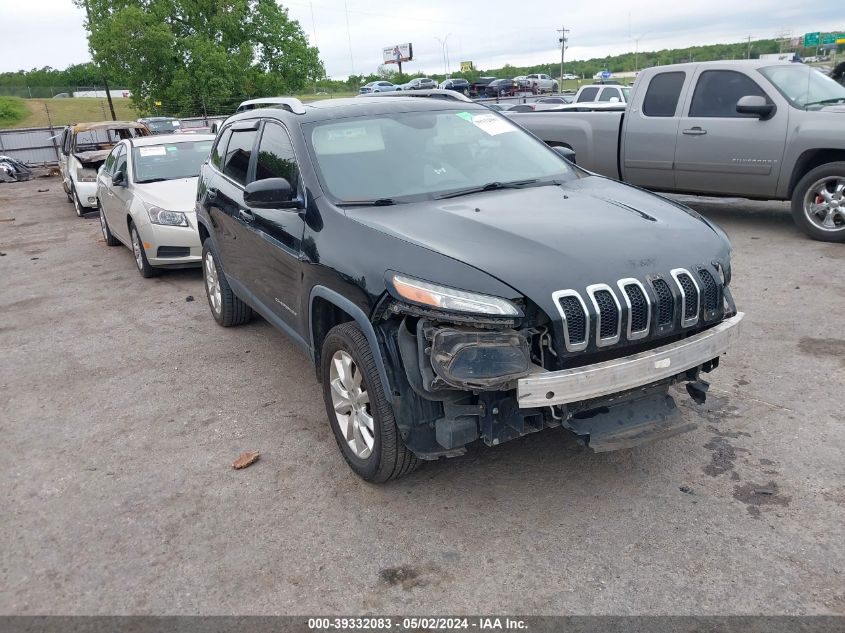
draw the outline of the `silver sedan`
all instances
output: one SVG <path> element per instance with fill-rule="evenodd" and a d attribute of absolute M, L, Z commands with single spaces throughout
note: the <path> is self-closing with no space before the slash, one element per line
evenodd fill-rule
<path fill-rule="evenodd" d="M 155 276 L 163 268 L 180 268 L 200 265 L 202 251 L 195 215 L 195 206 L 198 175 L 201 166 L 208 156 L 215 137 L 211 135 L 191 135 L 172 134 L 125 140 L 116 145 L 98 172 L 96 196 L 103 236 L 109 246 L 123 244 L 132 250 L 138 270 L 144 278 Z"/>

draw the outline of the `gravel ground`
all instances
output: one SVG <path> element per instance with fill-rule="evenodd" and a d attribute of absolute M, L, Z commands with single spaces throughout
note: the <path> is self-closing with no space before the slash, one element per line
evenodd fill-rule
<path fill-rule="evenodd" d="M 465 457 L 428 464 L 408 478 L 381 487 L 363 483 L 345 466 L 329 430 L 320 392 L 307 358 L 260 318 L 241 328 L 220 329 L 209 315 L 199 270 L 175 271 L 149 281 L 138 276 L 129 249 L 105 247 L 95 213 L 78 220 L 54 177 L 0 187 L 0 394 L 0 544 L 0 614 L 287 614 L 332 613 L 706 614 L 845 614 L 845 328 L 845 246 L 809 241 L 793 227 L 786 204 L 682 198 L 729 231 L 734 247 L 734 296 L 747 315 L 741 342 L 711 376 L 711 395 L 702 407 L 680 394 L 685 416 L 699 424 L 697 430 L 652 445 L 615 453 L 592 454 L 558 428 L 493 448 L 473 447 Z M 245 450 L 261 450 L 261 459 L 247 470 L 233 471 L 230 463 Z"/>

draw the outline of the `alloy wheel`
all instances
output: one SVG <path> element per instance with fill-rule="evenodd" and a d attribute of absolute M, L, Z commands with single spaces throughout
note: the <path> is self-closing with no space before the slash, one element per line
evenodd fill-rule
<path fill-rule="evenodd" d="M 845 229 L 845 178 L 836 176 L 830 176 L 821 179 L 814 183 L 808 190 L 805 196 L 803 206 L 806 218 L 816 227 L 824 231 L 839 231 Z"/>
<path fill-rule="evenodd" d="M 329 380 L 333 407 L 340 432 L 353 454 L 360 459 L 367 459 L 372 453 L 374 445 L 374 421 L 370 409 L 369 395 L 362 381 L 362 372 L 350 354 L 343 350 L 338 350 L 331 359 Z"/>
<path fill-rule="evenodd" d="M 98 208 L 100 224 L 103 237 L 106 240 L 108 240 L 108 231 L 104 214 L 102 207 L 98 204 Z"/>
<path fill-rule="evenodd" d="M 131 236 L 132 246 L 136 264 L 139 270 L 143 271 L 144 266 L 142 248 L 137 230 L 133 227 L 131 232 Z"/>
<path fill-rule="evenodd" d="M 204 273 L 207 293 L 211 307 L 215 314 L 220 314 L 222 303 L 222 296 L 220 283 L 212 253 L 209 250 L 204 257 Z"/>

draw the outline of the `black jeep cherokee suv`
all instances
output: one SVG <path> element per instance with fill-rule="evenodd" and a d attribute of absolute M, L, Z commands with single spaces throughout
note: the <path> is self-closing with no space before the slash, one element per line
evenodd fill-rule
<path fill-rule="evenodd" d="M 245 112 L 227 119 L 199 176 L 197 214 L 204 252 L 204 283 L 213 317 L 223 326 L 242 324 L 257 312 L 296 341 L 314 362 L 332 428 L 347 463 L 365 480 L 381 482 L 409 473 L 421 460 L 461 454 L 477 438 L 491 446 L 547 427 L 564 426 L 598 451 L 625 447 L 687 430 L 668 388 L 682 381 L 699 402 L 707 389 L 699 374 L 713 369 L 736 335 L 741 318 L 730 295 L 730 245 L 723 231 L 687 208 L 666 199 L 581 170 L 512 122 L 479 104 L 438 99 L 335 99 L 305 105 L 291 98 L 281 106 Z"/>

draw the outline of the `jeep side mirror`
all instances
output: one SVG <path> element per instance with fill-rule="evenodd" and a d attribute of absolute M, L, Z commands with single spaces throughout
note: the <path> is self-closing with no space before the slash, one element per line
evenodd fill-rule
<path fill-rule="evenodd" d="M 756 95 L 748 95 L 740 98 L 736 105 L 736 111 L 741 114 L 747 114 L 756 116 L 761 120 L 766 120 L 772 117 L 777 107 L 772 103 L 768 102 L 765 97 Z"/>
<path fill-rule="evenodd" d="M 570 148 L 561 146 L 556 146 L 551 148 L 562 157 L 573 164 L 577 164 L 576 161 L 576 155 L 575 151 Z"/>
<path fill-rule="evenodd" d="M 115 173 L 112 177 L 112 186 L 126 186 L 126 180 L 125 173 L 121 171 Z"/>
<path fill-rule="evenodd" d="M 244 191 L 244 202 L 248 207 L 263 209 L 295 209 L 301 206 L 298 200 L 294 200 L 294 192 L 288 180 L 283 178 L 268 178 L 255 181 L 247 185 Z"/>

